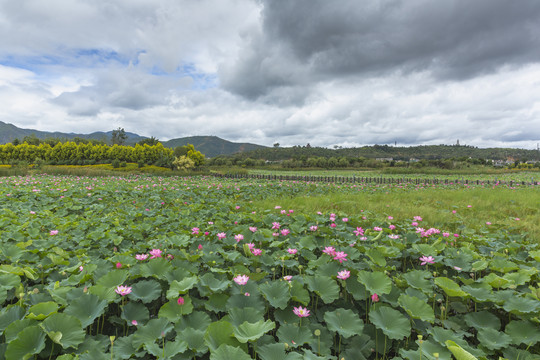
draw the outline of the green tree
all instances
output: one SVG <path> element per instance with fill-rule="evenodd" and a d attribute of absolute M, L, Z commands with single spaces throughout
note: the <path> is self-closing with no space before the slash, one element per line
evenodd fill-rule
<path fill-rule="evenodd" d="M 113 145 L 122 145 L 126 142 L 127 138 L 127 136 L 124 129 L 119 127 L 117 130 L 114 130 L 112 131 L 111 142 Z"/>
<path fill-rule="evenodd" d="M 187 171 L 195 167 L 195 162 L 187 156 L 183 155 L 184 156 L 177 157 L 172 163 L 175 169 L 183 171 Z"/>
<path fill-rule="evenodd" d="M 142 145 L 146 144 L 150 146 L 153 146 L 158 144 L 159 143 L 159 139 L 155 138 L 152 135 L 152 137 L 144 139 L 138 142 L 137 144 Z"/>

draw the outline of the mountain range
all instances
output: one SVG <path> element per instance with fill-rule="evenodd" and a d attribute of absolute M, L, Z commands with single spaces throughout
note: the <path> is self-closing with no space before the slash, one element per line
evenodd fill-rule
<path fill-rule="evenodd" d="M 177 138 L 161 142 L 166 147 L 173 148 L 190 144 L 194 145 L 195 149 L 201 152 L 207 157 L 214 157 L 220 155 L 225 155 L 265 148 L 265 146 L 248 143 L 237 143 L 222 139 L 216 136 L 193 136 L 189 137 Z M 11 142 L 15 139 L 23 140 L 26 136 L 34 136 L 41 140 L 49 138 L 56 138 L 64 140 L 72 140 L 76 138 L 80 138 L 88 140 L 96 140 L 103 141 L 107 143 L 111 140 L 112 131 L 104 132 L 95 132 L 88 134 L 38 131 L 40 130 L 18 128 L 20 127 L 0 121 L 0 144 L 5 144 Z M 127 139 L 126 143 L 131 145 L 147 138 L 131 132 L 125 132 Z"/>

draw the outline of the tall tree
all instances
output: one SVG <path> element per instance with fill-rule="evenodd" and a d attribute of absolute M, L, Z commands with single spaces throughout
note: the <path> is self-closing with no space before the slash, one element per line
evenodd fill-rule
<path fill-rule="evenodd" d="M 127 136 L 124 129 L 119 127 L 117 130 L 113 130 L 112 133 L 111 142 L 114 146 L 116 144 L 118 145 L 122 145 L 126 142 L 127 138 Z"/>

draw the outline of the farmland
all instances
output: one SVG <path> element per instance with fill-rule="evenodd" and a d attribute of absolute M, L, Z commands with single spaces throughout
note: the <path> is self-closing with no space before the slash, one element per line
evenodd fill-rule
<path fill-rule="evenodd" d="M 202 177 L 121 175 L 105 177 L 37 175 L 0 177 L 0 358 L 120 359 L 139 358 L 178 359 L 370 359 L 466 359 L 466 352 L 478 359 L 537 359 L 540 352 L 540 240 L 538 227 L 540 186 L 434 184 L 343 184 Z"/>

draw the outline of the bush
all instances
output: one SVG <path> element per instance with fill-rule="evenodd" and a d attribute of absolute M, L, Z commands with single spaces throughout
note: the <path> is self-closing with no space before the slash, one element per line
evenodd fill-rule
<path fill-rule="evenodd" d="M 121 163 L 120 161 L 120 166 L 121 168 L 125 168 L 127 165 L 128 164 L 124 161 L 122 161 Z"/>
<path fill-rule="evenodd" d="M 120 161 L 118 159 L 114 159 L 111 163 L 113 168 L 119 168 L 120 166 Z"/>

